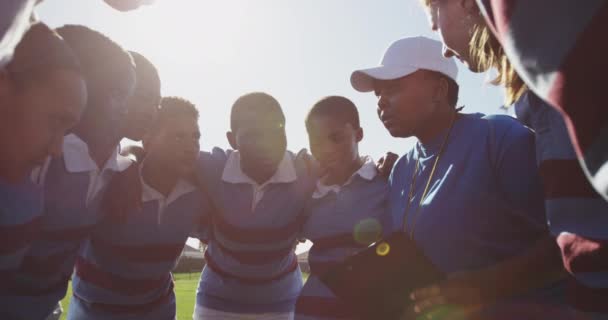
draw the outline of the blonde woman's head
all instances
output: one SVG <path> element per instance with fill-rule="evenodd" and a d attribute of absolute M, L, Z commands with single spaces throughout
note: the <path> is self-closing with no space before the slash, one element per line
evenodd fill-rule
<path fill-rule="evenodd" d="M 420 0 L 426 10 L 431 28 L 439 33 L 442 39 L 444 46 L 443 52 L 444 56 L 457 58 L 473 72 L 479 73 L 494 68 L 497 72 L 497 77 L 491 83 L 504 86 L 506 90 L 505 104 L 510 105 L 520 97 L 523 92 L 527 89 L 523 82 L 518 76 L 506 56 L 500 44 L 489 29 L 477 5 L 475 0 Z"/>

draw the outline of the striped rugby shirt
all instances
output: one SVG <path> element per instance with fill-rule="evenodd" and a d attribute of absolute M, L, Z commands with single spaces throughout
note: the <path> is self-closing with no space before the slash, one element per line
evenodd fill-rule
<path fill-rule="evenodd" d="M 551 233 L 555 235 L 562 250 L 565 267 L 578 281 L 573 283 L 569 295 L 572 305 L 583 310 L 608 312 L 608 263 L 608 204 L 591 186 L 579 165 L 572 145 L 567 139 L 568 133 L 561 115 L 530 91 L 515 103 L 515 111 L 519 119 L 535 131 L 537 156 L 541 177 L 543 181 L 547 218 Z"/>
<path fill-rule="evenodd" d="M 104 219 L 94 230 L 89 240 L 87 240 L 77 261 L 73 281 L 73 298 L 67 319 L 124 319 L 137 316 L 147 319 L 175 319 L 176 308 L 171 271 L 176 265 L 188 237 L 195 232 L 202 232 L 200 226 L 206 226 L 209 212 L 209 203 L 204 194 L 194 185 L 183 179 L 179 180 L 170 194 L 166 197 L 144 182 L 140 174 L 138 183 L 142 186 L 142 207 L 128 212 L 124 219 Z"/>
<path fill-rule="evenodd" d="M 342 186 L 327 186 L 319 182 L 307 209 L 309 217 L 303 228 L 302 236 L 314 242 L 308 257 L 311 273 L 301 292 L 296 304 L 295 319 L 299 320 L 355 318 L 352 309 L 336 298 L 330 290 L 320 281 L 319 277 L 330 268 L 340 262 L 346 257 L 359 251 L 389 232 L 391 219 L 388 210 L 388 183 L 385 178 L 377 174 L 376 166 L 372 159 L 367 157 L 364 165 Z"/>
<path fill-rule="evenodd" d="M 99 208 L 104 188 L 114 172 L 125 171 L 130 165 L 132 161 L 119 155 L 118 147 L 101 171 L 90 157 L 87 144 L 74 134 L 64 137 L 63 157 L 51 160 L 41 174 L 44 191 L 44 210 L 40 223 L 39 235 L 25 254 L 23 262 L 16 274 L 14 287 L 10 294 L 0 297 L 2 306 L 14 313 L 16 319 L 36 320 L 45 318 L 52 312 L 56 305 L 66 294 L 68 282 L 73 272 L 75 262 L 80 248 L 95 226 L 101 219 Z"/>
<path fill-rule="evenodd" d="M 301 274 L 294 250 L 299 232 L 305 220 L 305 205 L 313 190 L 316 182 L 309 170 L 309 156 L 303 152 L 297 155 L 287 151 L 274 176 L 264 185 L 259 186 L 243 173 L 240 167 L 240 156 L 238 151 L 224 151 L 216 148 L 211 152 L 201 152 L 199 172 L 215 208 L 212 216 L 213 234 L 206 252 L 207 264 L 202 274 L 197 294 L 197 307 L 227 312 L 256 314 L 292 312 L 302 284 Z"/>
<path fill-rule="evenodd" d="M 0 284 L 0 300 L 3 295 L 11 292 L 12 282 L 16 272 L 20 266 L 27 251 L 38 235 L 41 217 L 43 209 L 43 195 L 42 188 L 36 184 L 29 177 L 17 184 L 10 184 L 0 179 L 0 274 L 4 279 Z M 0 315 L 2 315 L 2 310 L 0 310 Z"/>
<path fill-rule="evenodd" d="M 540 97 L 558 109 L 562 114 L 570 134 L 571 141 L 578 158 L 592 184 L 603 198 L 608 199 L 608 133 L 608 108 L 606 108 L 605 85 L 605 77 L 608 72 L 608 43 L 606 35 L 608 31 L 608 3 L 604 0 L 587 0 L 583 1 L 563 0 L 542 0 L 526 1 L 504 0 L 476 0 L 490 27 L 503 46 L 507 55 L 517 72 L 530 88 Z"/>

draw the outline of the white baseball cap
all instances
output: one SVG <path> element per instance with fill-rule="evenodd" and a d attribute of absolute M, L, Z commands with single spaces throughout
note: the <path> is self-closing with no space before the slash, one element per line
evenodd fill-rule
<path fill-rule="evenodd" d="M 351 83 L 354 89 L 360 92 L 369 92 L 374 90 L 374 80 L 392 80 L 401 78 L 413 73 L 421 69 L 439 72 L 456 81 L 458 71 L 456 63 L 452 58 L 445 58 L 442 53 L 443 47 L 441 42 L 425 37 L 420 36 L 416 37 L 410 37 L 401 39 L 391 44 L 386 51 L 382 60 L 380 66 L 372 68 L 354 71 L 351 76 Z"/>

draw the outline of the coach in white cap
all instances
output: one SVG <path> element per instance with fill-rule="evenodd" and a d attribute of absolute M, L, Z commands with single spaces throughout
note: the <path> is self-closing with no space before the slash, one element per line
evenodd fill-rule
<path fill-rule="evenodd" d="M 456 82 L 458 70 L 455 62 L 451 59 L 446 59 L 441 56 L 442 44 L 437 41 L 423 37 L 413 37 L 399 40 L 393 43 L 386 52 L 380 66 L 356 71 L 351 75 L 351 83 L 356 90 L 363 92 L 374 91 L 379 98 L 379 107 L 378 111 L 382 121 L 391 134 L 396 137 L 406 137 L 415 136 L 424 141 L 428 137 L 430 138 L 447 126 L 455 114 L 454 107 L 457 101 L 459 88 Z M 429 123 L 431 116 L 436 120 Z M 444 104 L 448 104 L 452 107 L 448 109 Z"/>
<path fill-rule="evenodd" d="M 378 99 L 378 116 L 393 137 L 414 137 L 418 139 L 415 147 L 399 159 L 391 174 L 389 203 L 395 232 L 405 232 L 442 272 L 448 275 L 448 280 L 413 292 L 411 296 L 415 307 L 409 312 L 426 313 L 443 304 L 455 305 L 462 308 L 443 309 L 444 312 L 468 310 L 481 313 L 483 318 L 507 314 L 526 306 L 546 306 L 561 308 L 558 301 L 563 288 L 559 279 L 550 275 L 560 274 L 559 252 L 546 227 L 542 190 L 535 160 L 534 134 L 516 120 L 504 115 L 461 114 L 456 107 L 458 98 L 457 69 L 455 61 L 442 57 L 442 43 L 425 37 L 410 37 L 395 42 L 387 49 L 380 66 L 356 71 L 351 75 L 351 83 L 356 90 L 363 92 L 374 91 Z"/>

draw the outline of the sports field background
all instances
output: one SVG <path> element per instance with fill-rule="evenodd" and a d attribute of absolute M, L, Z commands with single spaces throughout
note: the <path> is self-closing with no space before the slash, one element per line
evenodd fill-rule
<path fill-rule="evenodd" d="M 176 273 L 178 274 L 173 274 L 175 282 L 174 290 L 175 290 L 177 306 L 177 320 L 188 320 L 192 319 L 192 315 L 194 308 L 196 291 L 198 284 L 200 273 Z M 64 312 L 60 319 L 65 320 L 71 296 L 72 296 L 71 283 L 70 283 L 66 297 L 61 302 Z M 303 274 L 304 280 L 306 280 L 308 274 Z"/>

